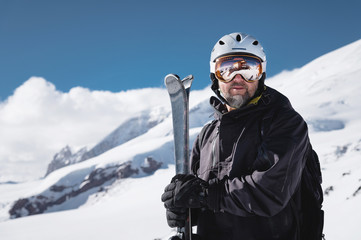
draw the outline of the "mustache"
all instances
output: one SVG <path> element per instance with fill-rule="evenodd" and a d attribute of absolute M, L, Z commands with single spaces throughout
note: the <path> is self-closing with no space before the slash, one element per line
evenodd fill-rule
<path fill-rule="evenodd" d="M 235 82 L 231 83 L 230 87 L 239 86 L 245 88 L 247 90 L 248 90 L 248 86 L 246 84 L 242 83 L 233 83 Z"/>

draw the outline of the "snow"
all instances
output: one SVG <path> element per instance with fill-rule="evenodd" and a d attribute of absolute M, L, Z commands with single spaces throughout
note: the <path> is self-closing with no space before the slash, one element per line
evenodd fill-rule
<path fill-rule="evenodd" d="M 162 103 L 161 107 L 153 108 L 158 101 L 154 99 L 148 100 L 147 90 L 134 90 L 129 96 L 133 103 L 143 99 L 147 108 L 132 109 L 120 121 L 124 122 L 146 111 L 157 124 L 149 129 L 141 129 L 141 135 L 135 134 L 132 139 L 93 158 L 54 171 L 45 178 L 17 183 L 0 183 L 0 239 L 15 240 L 34 239 L 166 239 L 174 233 L 166 224 L 165 213 L 160 197 L 165 186 L 174 174 L 172 132 L 169 99 L 164 99 L 165 89 L 157 89 Z M 361 39 L 351 44 L 320 57 L 301 68 L 285 72 L 266 80 L 266 84 L 277 89 L 289 97 L 295 109 L 305 118 L 309 125 L 311 142 L 319 155 L 323 176 L 323 188 L 327 193 L 324 197 L 325 223 L 324 231 L 328 240 L 349 239 L 361 239 L 361 231 L 358 226 L 361 221 L 361 120 L 361 104 L 359 100 L 361 85 Z M 113 166 L 130 161 L 133 167 L 146 166 L 145 157 L 151 157 L 163 163 L 162 168 L 150 175 L 141 172 L 133 177 L 110 182 L 103 186 L 105 191 L 91 190 L 67 201 L 62 205 L 54 206 L 43 214 L 15 219 L 9 219 L 8 211 L 16 200 L 38 194 L 49 194 L 49 188 L 54 185 L 81 186 L 93 170 Z M 211 110 L 208 104 L 208 98 L 212 93 L 208 87 L 199 91 L 191 91 L 190 98 L 190 140 L 194 140 L 202 125 L 211 120 Z M 78 102 L 88 101 L 92 93 L 79 87 L 68 94 Z M 112 93 L 90 98 L 93 106 L 99 101 L 105 106 L 108 98 L 112 98 Z M 44 92 L 49 88 L 56 92 L 53 85 L 39 81 Z M 35 116 L 37 111 L 29 109 L 28 114 Z M 98 140 L 107 136 L 98 134 Z M 113 124 L 113 129 L 117 128 L 118 124 Z M 108 109 L 110 114 L 115 113 Z M 60 96 L 64 93 L 56 93 Z"/>
<path fill-rule="evenodd" d="M 171 233 L 171 229 L 167 225 L 165 218 L 165 210 L 160 200 L 160 196 L 164 188 L 164 183 L 173 176 L 174 168 L 170 166 L 170 169 L 161 169 L 151 176 L 146 178 L 132 178 L 121 181 L 104 196 L 98 203 L 97 198 L 91 199 L 82 207 L 78 209 L 40 215 L 22 218 L 1 223 L 0 228 L 0 235 L 1 239 L 13 240 L 18 239 L 51 239 L 55 240 L 74 239 L 112 239 L 116 240 L 121 239 L 154 239 L 167 236 Z"/>

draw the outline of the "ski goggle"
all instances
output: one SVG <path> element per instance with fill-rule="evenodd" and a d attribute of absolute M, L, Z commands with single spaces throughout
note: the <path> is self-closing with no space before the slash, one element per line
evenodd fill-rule
<path fill-rule="evenodd" d="M 226 83 L 232 81 L 235 76 L 239 74 L 243 77 L 245 81 L 250 82 L 256 81 L 261 79 L 263 71 L 262 62 L 258 57 L 247 55 L 227 55 L 216 59 L 215 66 L 215 75 L 218 80 Z"/>

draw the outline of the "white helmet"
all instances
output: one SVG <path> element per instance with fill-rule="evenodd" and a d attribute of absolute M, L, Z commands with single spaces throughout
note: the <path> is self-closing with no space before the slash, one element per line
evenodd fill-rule
<path fill-rule="evenodd" d="M 263 48 L 259 42 L 252 36 L 244 33 L 236 32 L 237 33 L 232 33 L 224 36 L 216 43 L 211 53 L 210 64 L 210 72 L 214 74 L 215 72 L 215 63 L 216 59 L 222 56 L 232 53 L 246 53 L 254 55 L 258 57 L 262 60 L 262 65 L 263 73 L 267 72 L 266 71 L 266 56 L 264 52 Z"/>

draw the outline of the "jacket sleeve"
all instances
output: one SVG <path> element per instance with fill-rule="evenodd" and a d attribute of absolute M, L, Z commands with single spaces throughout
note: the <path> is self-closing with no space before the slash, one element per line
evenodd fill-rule
<path fill-rule="evenodd" d="M 197 171 L 199 167 L 200 155 L 199 141 L 200 135 L 198 135 L 193 145 L 190 158 L 191 170 L 191 174 L 196 175 L 197 175 Z"/>
<path fill-rule="evenodd" d="M 197 176 L 198 176 L 198 173 L 197 172 L 200 166 L 200 161 L 201 143 L 204 142 L 207 137 L 211 131 L 209 131 L 211 126 L 216 122 L 214 121 L 205 125 L 197 136 L 193 144 L 193 145 L 190 158 L 191 168 L 191 173 Z"/>
<path fill-rule="evenodd" d="M 292 109 L 287 109 L 273 116 L 263 134 L 261 145 L 258 149 L 258 155 L 255 161 L 268 162 L 269 167 L 255 170 L 252 174 L 232 179 L 224 179 L 218 182 L 211 183 L 209 189 L 209 198 L 213 204 L 212 208 L 217 211 L 226 212 L 241 216 L 263 216 L 267 217 L 275 215 L 285 208 L 291 198 L 297 189 L 300 182 L 305 161 L 305 156 L 309 143 L 307 126 L 301 116 Z"/>

